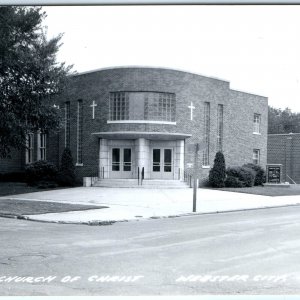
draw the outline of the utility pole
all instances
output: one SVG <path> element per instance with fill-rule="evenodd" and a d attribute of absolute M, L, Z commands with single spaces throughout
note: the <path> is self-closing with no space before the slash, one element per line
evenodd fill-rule
<path fill-rule="evenodd" d="M 195 146 L 194 161 L 193 178 L 194 179 L 193 182 L 193 212 L 196 212 L 196 208 L 197 194 L 197 181 L 198 163 L 198 157 L 199 147 L 199 143 L 196 143 Z"/>

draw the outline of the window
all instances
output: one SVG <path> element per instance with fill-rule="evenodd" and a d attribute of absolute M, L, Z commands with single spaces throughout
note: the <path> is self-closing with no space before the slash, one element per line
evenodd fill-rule
<path fill-rule="evenodd" d="M 260 129 L 261 115 L 259 114 L 254 114 L 253 132 L 254 133 L 258 134 L 259 132 L 260 134 Z"/>
<path fill-rule="evenodd" d="M 254 149 L 253 152 L 253 164 L 259 164 L 260 162 L 260 150 L 258 149 Z"/>
<path fill-rule="evenodd" d="M 209 147 L 210 123 L 210 103 L 208 102 L 204 102 L 204 140 L 205 148 L 203 152 L 203 156 L 202 163 L 203 166 L 209 166 Z"/>
<path fill-rule="evenodd" d="M 170 93 L 154 92 L 110 92 L 109 111 L 109 120 L 113 121 L 132 120 L 139 120 L 160 121 L 175 122 L 175 117 L 176 107 L 175 94 Z"/>
<path fill-rule="evenodd" d="M 218 105 L 217 118 L 217 151 L 223 151 L 223 105 L 221 104 Z"/>
<path fill-rule="evenodd" d="M 26 164 L 32 163 L 33 162 L 33 158 L 34 142 L 34 137 L 33 133 L 31 133 L 26 136 L 26 155 L 25 160 Z"/>
<path fill-rule="evenodd" d="M 66 102 L 65 105 L 65 147 L 71 148 L 70 147 L 70 102 Z"/>
<path fill-rule="evenodd" d="M 37 135 L 38 143 L 38 160 L 46 160 L 46 134 L 40 133 Z"/>
<path fill-rule="evenodd" d="M 82 138 L 83 120 L 82 112 L 83 110 L 83 105 L 82 100 L 78 100 L 77 105 L 77 164 L 80 165 L 82 164 Z"/>

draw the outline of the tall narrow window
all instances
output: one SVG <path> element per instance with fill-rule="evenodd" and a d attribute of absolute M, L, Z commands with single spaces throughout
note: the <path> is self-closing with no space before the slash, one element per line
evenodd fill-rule
<path fill-rule="evenodd" d="M 38 133 L 37 136 L 38 148 L 37 159 L 40 160 L 46 160 L 46 134 L 40 133 Z"/>
<path fill-rule="evenodd" d="M 210 139 L 209 141 L 210 129 L 210 103 L 208 102 L 204 102 L 204 141 L 205 147 L 203 152 L 203 156 L 202 165 L 205 166 L 209 166 L 209 145 Z"/>
<path fill-rule="evenodd" d="M 82 100 L 78 100 L 77 105 L 77 164 L 82 164 L 82 136 L 83 122 L 83 118 L 82 114 L 83 110 L 83 105 Z"/>
<path fill-rule="evenodd" d="M 69 102 L 65 102 L 65 147 L 71 148 L 70 147 L 70 102 L 68 101 Z"/>
<path fill-rule="evenodd" d="M 253 130 L 253 133 L 257 133 L 256 134 L 260 133 L 260 129 L 261 115 L 259 114 L 254 114 Z"/>
<path fill-rule="evenodd" d="M 253 164 L 259 164 L 260 162 L 260 150 L 258 149 L 254 149 L 253 152 Z"/>
<path fill-rule="evenodd" d="M 217 118 L 217 151 L 223 151 L 223 105 L 221 104 L 218 105 Z"/>
<path fill-rule="evenodd" d="M 26 136 L 26 155 L 25 160 L 26 164 L 32 163 L 33 162 L 33 158 L 34 142 L 34 137 L 33 133 L 31 133 Z"/>

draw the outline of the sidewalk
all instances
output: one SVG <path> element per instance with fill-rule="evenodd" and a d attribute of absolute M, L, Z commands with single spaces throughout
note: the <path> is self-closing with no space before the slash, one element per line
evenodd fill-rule
<path fill-rule="evenodd" d="M 100 209 L 94 209 L 86 211 L 78 211 L 32 215 L 25 216 L 31 219 L 40 221 L 73 223 L 88 222 L 122 221 L 183 215 L 192 213 L 192 189 L 159 189 L 101 188 L 94 187 L 88 188 L 80 187 L 78 188 L 56 190 L 0 197 L 0 199 L 12 199 L 46 201 L 74 204 L 92 205 L 99 206 L 107 206 L 110 208 Z M 197 194 L 197 213 L 211 213 L 271 207 L 300 204 L 300 196 L 290 196 L 274 197 L 253 195 L 241 193 L 203 189 L 198 189 Z"/>

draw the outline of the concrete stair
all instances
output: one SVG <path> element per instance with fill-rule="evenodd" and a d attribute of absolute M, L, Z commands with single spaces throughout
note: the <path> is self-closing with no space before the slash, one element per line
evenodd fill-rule
<path fill-rule="evenodd" d="M 142 185 L 138 185 L 138 180 L 136 179 L 100 179 L 93 184 L 94 187 L 116 188 L 138 188 L 159 189 L 169 189 L 173 188 L 175 189 L 184 188 L 188 188 L 188 186 L 185 182 L 177 180 L 157 180 L 153 179 L 149 180 L 143 180 L 143 184 Z"/>

